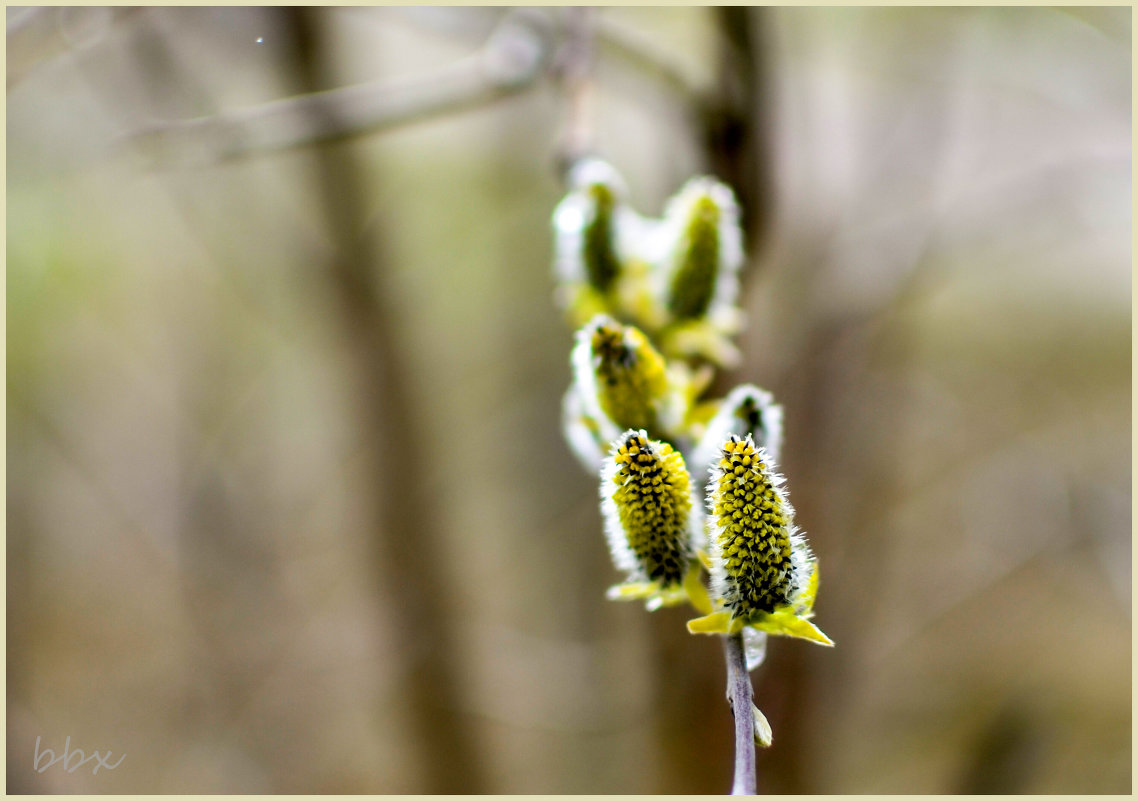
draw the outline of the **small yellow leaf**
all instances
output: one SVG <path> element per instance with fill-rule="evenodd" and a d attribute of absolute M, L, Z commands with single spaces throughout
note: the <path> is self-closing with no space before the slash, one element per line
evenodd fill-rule
<path fill-rule="evenodd" d="M 632 601 L 648 598 L 657 593 L 659 588 L 656 582 L 631 582 L 612 586 L 606 593 L 606 597 L 610 600 Z"/>
<path fill-rule="evenodd" d="M 685 603 L 690 599 L 685 585 L 673 585 L 664 589 L 659 589 L 647 600 L 646 608 L 650 611 L 654 611 L 660 608 L 677 606 Z"/>
<path fill-rule="evenodd" d="M 619 316 L 635 321 L 638 326 L 650 332 L 657 330 L 665 324 L 666 318 L 652 291 L 649 277 L 652 271 L 651 265 L 640 259 L 632 257 L 625 260 L 623 269 L 614 286 L 614 293 L 618 304 L 623 313 Z"/>
<path fill-rule="evenodd" d="M 707 551 L 701 548 L 697 553 L 698 558 L 702 566 L 709 571 L 712 569 L 712 563 L 711 558 Z"/>
<path fill-rule="evenodd" d="M 659 345 L 667 356 L 701 356 L 723 367 L 735 367 L 741 360 L 741 353 L 728 336 L 737 330 L 738 325 L 731 325 L 725 330 L 721 330 L 710 322 L 705 320 L 690 320 L 671 324 L 659 334 Z"/>
<path fill-rule="evenodd" d="M 684 579 L 684 587 L 693 606 L 699 611 L 706 615 L 712 613 L 713 608 L 706 589 L 700 579 L 700 569 L 699 564 L 693 562 Z"/>
<path fill-rule="evenodd" d="M 690 633 L 697 634 L 735 634 L 743 628 L 743 621 L 732 618 L 730 611 L 719 611 L 689 621 L 687 627 Z"/>
<path fill-rule="evenodd" d="M 759 615 L 748 623 L 755 628 L 772 634 L 800 638 L 828 646 L 835 645 L 826 635 L 811 622 L 788 611 L 780 611 L 770 614 Z"/>
<path fill-rule="evenodd" d="M 755 744 L 761 747 L 770 747 L 773 741 L 773 733 L 768 721 L 760 710 L 752 703 L 752 710 L 754 722 L 754 738 Z"/>
<path fill-rule="evenodd" d="M 611 313 L 610 304 L 605 294 L 586 284 L 575 287 L 565 287 L 562 291 L 566 297 L 567 315 L 573 327 L 578 328 L 586 324 L 598 314 L 605 313 Z"/>

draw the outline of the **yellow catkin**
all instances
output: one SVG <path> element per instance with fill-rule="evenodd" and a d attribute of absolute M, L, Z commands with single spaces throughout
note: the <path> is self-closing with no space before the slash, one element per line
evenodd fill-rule
<path fill-rule="evenodd" d="M 614 219 L 615 215 L 616 197 L 611 187 L 601 182 L 588 186 L 587 194 L 593 211 L 591 219 L 586 223 L 583 233 L 583 258 L 586 276 L 591 285 L 602 292 L 608 291 L 620 272 L 620 258 L 617 251 Z"/>
<path fill-rule="evenodd" d="M 694 553 L 691 544 L 692 504 L 690 478 L 681 454 L 666 443 L 650 440 L 646 432 L 629 430 L 616 440 L 602 476 L 602 503 L 610 547 L 617 567 L 628 571 L 631 579 L 658 581 L 662 587 L 682 582 Z"/>
<path fill-rule="evenodd" d="M 792 551 L 797 536 L 793 524 L 793 510 L 780 487 L 782 480 L 774 470 L 765 451 L 756 448 L 751 437 L 742 438 L 732 435 L 722 448 L 719 463 L 715 465 L 709 486 L 708 508 L 711 515 L 713 586 L 735 618 L 747 619 L 759 612 L 769 612 L 790 602 L 797 589 L 797 577 Z"/>
<path fill-rule="evenodd" d="M 667 390 L 666 362 L 641 331 L 631 326 L 623 326 L 610 318 L 602 318 L 592 329 L 589 341 L 597 397 L 601 410 L 619 428 L 643 428 L 650 431 L 658 430 L 657 406 Z"/>
<path fill-rule="evenodd" d="M 713 300 L 720 263 L 719 223 L 720 211 L 714 200 L 708 196 L 702 196 L 696 202 L 687 221 L 684 240 L 687 246 L 679 256 L 675 272 L 672 278 L 668 303 L 669 309 L 677 319 L 701 318 L 707 311 Z"/>

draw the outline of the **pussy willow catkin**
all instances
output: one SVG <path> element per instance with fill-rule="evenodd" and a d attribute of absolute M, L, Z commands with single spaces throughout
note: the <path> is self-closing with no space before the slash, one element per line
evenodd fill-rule
<path fill-rule="evenodd" d="M 666 443 L 650 440 L 645 430 L 629 430 L 617 438 L 602 473 L 601 486 L 602 506 L 610 550 L 616 567 L 629 573 L 630 580 L 656 581 L 665 586 L 681 583 L 695 552 L 692 547 L 692 532 L 700 517 L 698 507 L 693 507 L 689 474 L 680 453 Z"/>
<path fill-rule="evenodd" d="M 659 407 L 668 389 L 665 361 L 639 329 L 623 325 L 606 315 L 599 315 L 578 332 L 572 358 L 574 373 L 586 410 L 602 421 L 611 421 L 611 430 L 605 432 L 607 440 L 623 429 L 645 429 L 653 433 L 658 427 Z"/>
<path fill-rule="evenodd" d="M 756 447 L 752 438 L 732 435 L 722 446 L 718 463 L 713 467 L 708 487 L 708 507 L 711 531 L 712 587 L 734 618 L 747 620 L 761 613 L 769 613 L 780 607 L 793 604 L 809 579 L 812 558 L 804 540 L 797 532 L 793 522 L 794 512 L 782 488 L 784 479 L 775 471 L 767 452 Z"/>

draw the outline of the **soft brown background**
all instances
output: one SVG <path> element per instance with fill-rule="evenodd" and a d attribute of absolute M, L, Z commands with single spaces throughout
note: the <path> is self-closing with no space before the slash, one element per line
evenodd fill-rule
<path fill-rule="evenodd" d="M 8 9 L 7 789 L 17 792 L 724 792 L 730 784 L 731 730 L 719 644 L 684 633 L 685 612 L 606 603 L 602 591 L 616 579 L 603 546 L 594 479 L 580 472 L 558 431 L 571 335 L 552 306 L 550 213 L 561 192 L 554 165 L 567 105 L 550 79 L 500 102 L 337 143 L 210 164 L 209 141 L 172 166 L 118 139 L 146 122 L 208 115 L 311 89 L 426 74 L 478 48 L 502 10 L 156 8 L 122 12 L 47 9 L 28 35 L 22 10 Z M 745 361 L 720 387 L 748 379 L 771 389 L 788 409 L 783 469 L 824 573 L 816 620 L 839 644 L 834 651 L 776 639 L 754 685 L 776 740 L 759 758 L 759 789 L 771 792 L 1129 792 L 1131 787 L 1131 66 L 1130 9 L 605 9 L 600 18 L 663 53 L 692 84 L 730 102 L 745 137 L 710 136 L 680 90 L 618 49 L 599 47 L 588 117 L 595 146 L 625 174 L 639 209 L 652 214 L 689 175 L 715 166 L 749 199 L 756 243 L 745 279 Z M 57 750 L 69 734 L 74 746 L 128 755 L 116 771 L 31 771 L 35 737 Z"/>

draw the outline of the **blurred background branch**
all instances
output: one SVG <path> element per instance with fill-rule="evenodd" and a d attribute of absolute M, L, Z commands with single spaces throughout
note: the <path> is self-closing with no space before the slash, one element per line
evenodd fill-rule
<path fill-rule="evenodd" d="M 701 111 L 702 139 L 711 171 L 732 187 L 740 204 L 746 252 L 753 254 L 758 247 L 771 207 L 770 143 L 765 133 L 771 125 L 769 118 L 777 107 L 770 93 L 767 77 L 769 12 L 760 7 L 726 6 L 713 9 L 719 46 L 716 90 L 703 105 Z"/>
<path fill-rule="evenodd" d="M 152 122 L 124 135 L 121 146 L 145 153 L 156 166 L 198 165 L 351 137 L 366 135 L 482 106 L 531 88 L 554 68 L 561 82 L 573 85 L 572 94 L 582 94 L 584 83 L 576 65 L 590 63 L 591 35 L 581 34 L 589 8 L 568 8 L 560 25 L 544 10 L 515 10 L 502 14 L 478 51 L 425 75 L 415 75 L 401 80 L 380 80 L 297 95 L 259 105 L 186 120 Z M 673 89 L 682 102 L 698 103 L 700 94 L 691 81 L 660 47 L 618 22 L 606 20 L 598 28 L 598 42 L 608 52 Z M 732 143 L 732 152 L 738 151 L 738 142 Z M 733 29 L 733 18 L 724 30 Z"/>
<path fill-rule="evenodd" d="M 555 76 L 565 104 L 563 127 L 555 158 L 558 170 L 563 180 L 575 164 L 589 153 L 592 143 L 589 97 L 590 91 L 590 73 L 593 67 L 596 10 L 585 7 L 571 7 L 566 9 L 565 40 L 555 67 Z"/>
<path fill-rule="evenodd" d="M 420 430 L 407 389 L 410 370 L 392 320 L 390 291 L 382 282 L 392 273 L 378 244 L 383 241 L 383 219 L 364 210 L 366 195 L 359 183 L 360 168 L 351 151 L 323 144 L 314 150 L 325 221 L 332 234 L 333 253 L 324 273 L 331 282 L 352 363 L 350 371 L 376 501 L 374 542 L 376 571 L 384 587 L 400 604 L 390 613 L 395 653 L 401 660 L 401 694 L 409 707 L 405 724 L 414 741 L 419 775 L 417 785 L 432 793 L 477 793 L 485 791 L 484 765 L 478 753 L 478 742 L 461 710 L 459 682 L 461 663 L 449 612 L 457 602 L 435 516 L 433 495 L 421 463 L 430 458 L 427 430 Z M 309 8 L 281 9 L 282 26 L 296 43 L 295 59 L 307 96 L 336 81 L 320 11 Z M 304 112 L 313 119 L 309 130 L 347 130 L 352 126 L 341 104 L 310 104 Z M 491 46 L 486 55 L 491 62 L 502 55 Z M 515 41 L 503 50 L 528 46 Z M 527 52 L 520 57 L 527 63 L 534 54 Z"/>
<path fill-rule="evenodd" d="M 148 152 L 158 164 L 178 163 L 184 159 L 218 161 L 380 132 L 394 127 L 421 122 L 434 116 L 482 106 L 528 88 L 541 76 L 550 57 L 551 37 L 545 18 L 538 12 L 516 11 L 506 15 L 477 52 L 427 74 L 394 81 L 379 80 L 365 84 L 325 89 L 208 117 L 153 124 L 125 136 L 124 146 Z"/>

